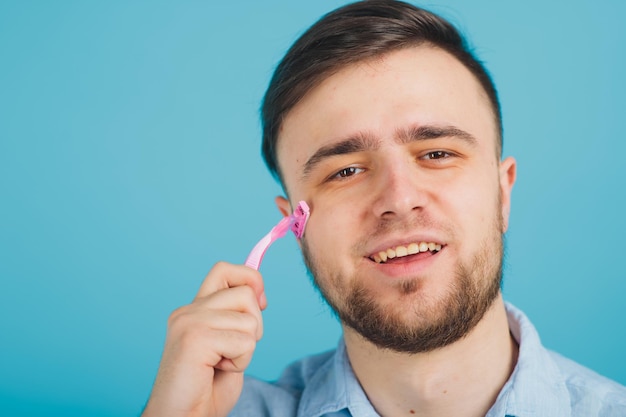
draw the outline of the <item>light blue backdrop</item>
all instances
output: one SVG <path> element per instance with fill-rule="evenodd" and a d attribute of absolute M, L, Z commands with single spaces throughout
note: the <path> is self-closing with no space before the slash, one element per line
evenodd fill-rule
<path fill-rule="evenodd" d="M 258 105 L 275 64 L 298 34 L 341 1 L 300 2 L 270 0 L 245 2 L 1 1 L 0 15 L 0 416 L 131 416 L 139 413 L 148 395 L 158 366 L 169 312 L 192 299 L 206 272 L 217 259 L 241 263 L 252 246 L 280 217 L 272 202 L 279 188 L 267 174 L 259 156 Z M 626 2 L 604 0 L 499 2 L 486 0 L 426 2 L 465 30 L 498 84 L 504 111 L 506 154 L 517 156 L 519 167 L 508 245 L 505 295 L 525 310 L 538 327 L 545 344 L 622 383 L 626 383 L 626 317 L 624 257 L 626 149 L 623 124 L 626 105 L 626 29 Z M 338 325 L 310 286 L 292 236 L 272 246 L 262 267 L 270 305 L 265 314 L 266 331 L 249 371 L 258 376 L 274 379 L 285 364 L 302 355 L 334 347 L 339 336 Z"/>

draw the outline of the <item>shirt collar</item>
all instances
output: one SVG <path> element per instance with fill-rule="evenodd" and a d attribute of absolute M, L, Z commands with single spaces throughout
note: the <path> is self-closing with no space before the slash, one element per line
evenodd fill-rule
<path fill-rule="evenodd" d="M 509 303 L 505 303 L 509 326 L 511 333 L 519 345 L 519 353 L 517 363 L 513 373 L 502 389 L 495 403 L 486 417 L 506 416 L 525 417 L 541 416 L 566 417 L 571 416 L 571 409 L 568 390 L 558 367 L 548 350 L 542 346 L 538 333 L 526 315 Z"/>
<path fill-rule="evenodd" d="M 511 333 L 519 345 L 519 357 L 514 371 L 504 386 L 486 417 L 501 417 L 505 416 L 528 417 L 550 416 L 555 417 L 571 417 L 569 394 L 558 367 L 547 350 L 541 344 L 538 333 L 528 318 L 519 310 L 510 304 L 506 303 L 507 316 Z M 361 387 L 350 365 L 343 339 L 342 338 L 334 355 L 317 370 L 303 391 L 297 416 L 317 417 L 339 412 L 348 409 L 353 416 L 372 417 L 379 417 Z"/>
<path fill-rule="evenodd" d="M 352 416 L 379 417 L 373 408 L 356 377 L 349 362 L 343 337 L 330 361 L 324 363 L 316 372 L 303 391 L 297 415 L 304 417 L 318 417 L 339 412 L 343 410 L 349 410 Z"/>

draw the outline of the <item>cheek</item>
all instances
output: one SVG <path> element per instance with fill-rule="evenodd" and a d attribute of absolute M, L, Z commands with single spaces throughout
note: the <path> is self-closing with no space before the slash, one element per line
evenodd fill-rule
<path fill-rule="evenodd" d="M 499 185 L 496 180 L 486 176 L 479 176 L 477 175 L 460 182 L 454 187 L 448 189 L 446 193 L 441 196 L 445 200 L 442 205 L 450 208 L 454 211 L 454 215 L 458 220 L 459 226 L 466 234 L 470 233 L 483 234 L 485 230 L 493 225 L 494 221 L 500 214 L 499 196 L 500 190 Z"/>
<path fill-rule="evenodd" d="M 340 252 L 345 252 L 353 240 L 354 230 L 356 219 L 351 211 L 343 209 L 336 205 L 321 205 L 313 202 L 312 214 L 307 225 L 306 235 L 310 249 L 316 254 L 324 254 L 329 259 Z"/>
<path fill-rule="evenodd" d="M 317 247 L 322 249 L 334 246 L 340 239 L 343 236 L 344 232 L 341 227 L 341 223 L 339 219 L 328 216 L 319 216 L 313 224 L 314 232 L 311 233 L 311 240 Z"/>

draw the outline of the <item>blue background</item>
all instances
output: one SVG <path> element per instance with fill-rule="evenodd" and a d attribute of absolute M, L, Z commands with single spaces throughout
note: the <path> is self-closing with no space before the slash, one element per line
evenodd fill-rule
<path fill-rule="evenodd" d="M 0 416 L 132 416 L 140 413 L 156 373 L 170 311 L 192 300 L 207 271 L 218 260 L 242 262 L 253 245 L 280 217 L 272 202 L 280 190 L 263 167 L 259 154 L 258 105 L 275 64 L 298 35 L 323 14 L 344 1 L 139 2 L 5 1 L 0 2 Z M 506 261 L 505 296 L 525 310 L 537 326 L 546 345 L 618 381 L 626 384 L 626 317 L 624 255 L 625 152 L 626 64 L 626 2 L 605 0 L 501 2 L 452 0 L 423 3 L 460 25 L 490 69 L 499 88 L 504 111 L 505 155 L 514 155 L 519 163 Z M 262 266 L 270 305 L 264 316 L 267 330 L 249 369 L 251 374 L 270 379 L 295 358 L 335 346 L 340 328 L 310 285 L 292 236 L 271 247 Z"/>

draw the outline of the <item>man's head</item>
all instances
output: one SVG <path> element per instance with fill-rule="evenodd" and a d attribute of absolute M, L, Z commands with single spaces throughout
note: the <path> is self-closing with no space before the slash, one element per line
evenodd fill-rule
<path fill-rule="evenodd" d="M 280 197 L 276 201 L 283 214 L 290 213 L 292 203 L 305 199 L 312 210 L 302 245 L 305 260 L 318 287 L 346 328 L 346 332 L 368 340 L 378 346 L 404 352 L 423 352 L 447 345 L 466 335 L 480 320 L 499 294 L 502 257 L 502 235 L 507 228 L 510 203 L 510 193 L 515 177 L 515 163 L 511 158 L 500 162 L 500 120 L 495 90 L 488 92 L 482 79 L 449 44 L 415 39 L 383 48 L 372 38 L 408 33 L 454 30 L 446 22 L 402 3 L 373 1 L 345 7 L 321 20 L 287 53 L 301 70 L 295 75 L 293 65 L 282 63 L 275 78 L 287 77 L 288 92 L 277 93 L 271 84 L 264 105 L 264 113 L 277 115 L 273 120 L 275 163 L 290 200 Z M 335 43 L 345 43 L 341 48 L 362 51 L 371 43 L 379 50 L 352 60 L 336 54 Z M 311 60 L 310 68 L 329 68 L 320 76 L 310 72 L 301 55 Z M 344 62 L 330 67 L 324 63 L 329 54 Z M 271 98 L 282 94 L 293 95 L 293 102 Z M 320 38 L 335 38 L 331 47 Z M 363 31 L 390 32 L 374 36 Z M 289 80 L 305 80 L 302 86 Z M 380 16 L 367 18 L 374 10 Z M 368 24 L 357 24 L 363 18 Z"/>
<path fill-rule="evenodd" d="M 496 89 L 487 71 L 482 64 L 471 52 L 465 40 L 449 22 L 430 12 L 400 1 L 371 0 L 353 3 L 329 13 L 316 23 L 293 44 L 277 67 L 265 95 L 261 110 L 263 130 L 262 143 L 262 155 L 272 175 L 282 182 L 282 175 L 276 151 L 283 119 L 296 104 L 311 90 L 330 75 L 349 65 L 379 57 L 395 50 L 427 44 L 443 49 L 455 57 L 476 77 L 489 101 L 498 132 L 498 157 L 502 148 L 502 124 L 500 107 Z"/>

